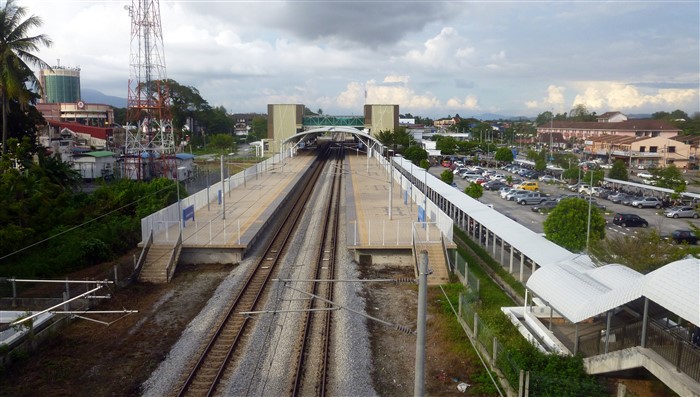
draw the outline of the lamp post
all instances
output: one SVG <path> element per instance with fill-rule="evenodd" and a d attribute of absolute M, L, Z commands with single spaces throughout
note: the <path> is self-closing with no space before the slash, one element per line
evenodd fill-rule
<path fill-rule="evenodd" d="M 587 227 L 586 244 L 586 253 L 589 253 L 590 232 L 591 216 L 592 201 L 593 173 L 593 169 L 589 170 L 589 171 L 591 175 L 591 179 L 589 187 L 588 213 Z"/>

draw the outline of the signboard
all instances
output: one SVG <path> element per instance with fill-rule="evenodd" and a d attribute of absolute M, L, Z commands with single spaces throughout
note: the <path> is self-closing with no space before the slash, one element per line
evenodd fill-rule
<path fill-rule="evenodd" d="M 190 205 L 182 210 L 182 216 L 183 228 L 185 227 L 187 219 L 191 219 L 193 222 L 195 219 L 195 214 L 194 205 Z"/>

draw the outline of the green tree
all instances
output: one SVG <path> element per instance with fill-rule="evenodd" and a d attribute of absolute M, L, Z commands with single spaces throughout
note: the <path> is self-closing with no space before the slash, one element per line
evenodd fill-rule
<path fill-rule="evenodd" d="M 584 174 L 582 176 L 581 182 L 586 184 L 590 184 L 592 186 L 598 186 L 604 179 L 605 175 L 602 169 L 596 170 L 589 170 Z"/>
<path fill-rule="evenodd" d="M 629 172 L 626 165 L 623 160 L 617 159 L 613 164 L 608 174 L 608 178 L 626 181 L 629 179 Z"/>
<path fill-rule="evenodd" d="M 554 119 L 554 114 L 550 111 L 545 111 L 537 116 L 535 120 L 535 125 L 540 126 L 550 123 L 550 121 Z"/>
<path fill-rule="evenodd" d="M 188 118 L 194 121 L 199 119 L 202 114 L 210 108 L 208 102 L 202 98 L 199 92 L 195 87 L 189 86 L 184 86 L 169 78 L 166 83 L 169 90 L 169 94 L 171 101 L 171 111 L 174 129 L 181 131 L 185 126 Z"/>
<path fill-rule="evenodd" d="M 563 178 L 570 181 L 578 181 L 582 174 L 581 171 L 580 167 L 576 166 L 571 166 L 573 167 L 568 168 L 563 172 L 562 177 Z"/>
<path fill-rule="evenodd" d="M 420 163 L 420 167 L 426 170 L 430 168 L 430 163 L 427 159 L 425 160 L 421 160 Z"/>
<path fill-rule="evenodd" d="M 234 139 L 231 135 L 227 134 L 216 134 L 209 137 L 209 145 L 219 149 L 222 154 L 236 151 L 236 144 Z"/>
<path fill-rule="evenodd" d="M 387 147 L 392 147 L 394 144 L 394 136 L 391 131 L 387 130 L 380 130 L 375 134 L 375 138 L 383 145 Z"/>
<path fill-rule="evenodd" d="M 258 141 L 268 137 L 267 124 L 267 119 L 262 116 L 255 116 L 251 123 L 251 135 L 249 135 L 249 142 Z"/>
<path fill-rule="evenodd" d="M 403 153 L 403 156 L 414 164 L 418 165 L 423 160 L 428 160 L 428 155 L 427 151 L 416 145 L 415 146 L 411 146 L 405 149 Z"/>
<path fill-rule="evenodd" d="M 680 170 L 675 165 L 671 164 L 668 166 L 663 168 L 650 170 L 650 172 L 656 179 L 656 186 L 666 188 L 673 189 L 676 193 L 680 193 L 686 191 L 686 183 Z"/>
<path fill-rule="evenodd" d="M 589 210 L 589 204 L 586 200 L 577 198 L 569 198 L 561 201 L 552 211 L 544 222 L 543 227 L 547 239 L 571 251 L 578 252 L 586 248 L 587 237 L 588 235 L 591 243 L 605 238 L 605 219 L 598 208 L 594 206 L 590 209 L 590 234 L 588 234 Z"/>
<path fill-rule="evenodd" d="M 456 141 L 454 138 L 446 136 L 437 136 L 436 149 L 440 150 L 442 155 L 453 155 L 456 150 Z"/>
<path fill-rule="evenodd" d="M 494 157 L 497 162 L 512 162 L 514 158 L 513 153 L 511 149 L 507 147 L 500 147 L 496 152 Z"/>
<path fill-rule="evenodd" d="M 483 196 L 483 189 L 482 185 L 479 184 L 474 182 L 472 182 L 464 189 L 464 193 L 471 197 L 475 199 L 478 199 Z"/>
<path fill-rule="evenodd" d="M 447 184 L 452 184 L 452 183 L 454 179 L 454 175 L 452 171 L 448 169 L 449 170 L 444 170 L 440 175 L 440 179 Z"/>
<path fill-rule="evenodd" d="M 49 37 L 43 34 L 28 36 L 33 29 L 38 28 L 42 25 L 42 20 L 38 17 L 33 15 L 24 20 L 27 10 L 23 7 L 17 6 L 14 0 L 7 0 L 4 7 L 0 11 L 0 100 L 2 104 L 2 153 L 6 153 L 8 128 L 7 123 L 8 113 L 10 109 L 10 99 L 17 99 L 21 105 L 27 104 L 31 97 L 31 93 L 26 88 L 25 84 L 27 80 L 36 86 L 39 82 L 28 64 L 42 68 L 49 68 L 48 64 L 32 53 L 38 51 L 40 45 L 50 47 L 52 43 Z"/>
<path fill-rule="evenodd" d="M 576 104 L 573 109 L 569 113 L 569 119 L 573 121 L 596 121 L 596 117 L 595 113 L 590 113 L 587 108 L 584 104 Z"/>

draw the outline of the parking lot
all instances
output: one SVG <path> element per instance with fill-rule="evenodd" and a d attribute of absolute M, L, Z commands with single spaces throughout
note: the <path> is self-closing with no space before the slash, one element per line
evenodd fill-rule
<path fill-rule="evenodd" d="M 615 213 L 625 213 L 636 214 L 645 219 L 649 224 L 649 229 L 655 229 L 661 234 L 670 234 L 673 230 L 682 229 L 689 229 L 688 223 L 700 226 L 699 219 L 685 218 L 674 219 L 664 216 L 664 209 L 648 208 L 639 208 L 617 204 L 605 199 L 597 198 L 598 203 L 606 206 L 605 217 L 608 222 L 606 233 L 607 236 L 618 234 L 627 235 L 633 235 L 646 229 L 638 227 L 621 227 L 612 223 L 612 219 Z M 547 215 L 531 211 L 532 205 L 520 205 L 512 201 L 508 201 L 501 198 L 498 191 L 492 191 L 484 190 L 484 194 L 479 200 L 486 204 L 492 204 L 495 210 L 525 226 L 537 233 L 544 233 L 542 224 Z M 552 197 L 562 194 L 575 194 L 568 189 L 566 184 L 554 184 L 539 182 L 539 191 Z M 463 191 L 469 182 L 456 175 L 454 180 L 459 190 Z M 438 178 L 446 168 L 438 166 L 430 168 L 430 172 Z M 500 174 L 515 175 L 504 170 L 497 170 Z"/>

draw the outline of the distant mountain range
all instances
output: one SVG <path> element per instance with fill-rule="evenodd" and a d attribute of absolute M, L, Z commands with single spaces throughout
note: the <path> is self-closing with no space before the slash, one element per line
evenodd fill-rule
<path fill-rule="evenodd" d="M 81 88 L 81 99 L 87 103 L 104 104 L 109 105 L 116 108 L 126 108 L 127 104 L 127 99 L 113 96 L 106 95 L 99 91 L 93 89 L 85 88 Z"/>

